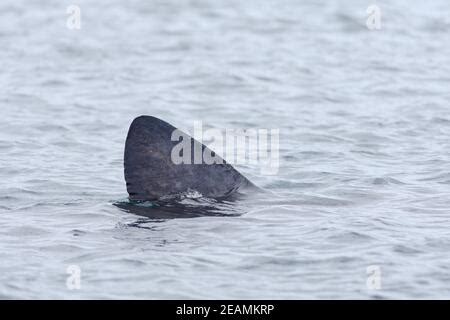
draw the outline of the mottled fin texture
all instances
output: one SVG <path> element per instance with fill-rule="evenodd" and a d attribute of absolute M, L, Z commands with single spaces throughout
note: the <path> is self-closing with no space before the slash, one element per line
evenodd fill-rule
<path fill-rule="evenodd" d="M 195 191 L 206 197 L 215 198 L 225 198 L 247 187 L 255 187 L 252 183 L 231 166 L 221 159 L 224 163 L 207 164 L 203 162 L 199 164 L 175 164 L 171 159 L 172 150 L 180 141 L 171 141 L 172 133 L 177 129 L 171 125 L 157 118 L 150 116 L 140 116 L 133 121 L 130 127 L 126 141 L 124 161 L 126 185 L 130 200 L 157 200 L 169 196 Z M 207 147 L 184 133 L 186 137 L 191 139 L 191 154 L 194 158 L 194 150 L 201 148 L 202 152 L 206 149 L 211 152 Z"/>

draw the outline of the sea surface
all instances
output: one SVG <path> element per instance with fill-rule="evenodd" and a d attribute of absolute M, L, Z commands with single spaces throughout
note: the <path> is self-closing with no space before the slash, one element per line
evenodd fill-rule
<path fill-rule="evenodd" d="M 133 1 L 29 1 L 20 0 L 0 2 L 0 299 L 91 299 L 304 299 L 406 299 L 450 298 L 450 6 L 448 1 L 317 1 L 239 1 L 189 1 L 185 0 Z M 185 215 L 149 217 L 141 213 L 152 207 L 130 211 L 123 173 L 123 150 L 130 121 L 142 114 L 156 116 L 186 131 L 198 120 L 207 128 L 280 129 L 280 166 L 277 175 L 262 174 L 259 165 L 237 165 L 237 169 L 266 192 L 220 205 L 209 199 L 194 197 L 183 200 L 193 209 Z M 81 8 L 81 29 L 67 28 L 67 7 L 74 4 Z M 368 7 L 375 4 L 380 10 L 380 29 L 370 30 L 366 25 Z M 206 204 L 215 207 L 217 215 L 196 214 Z"/>

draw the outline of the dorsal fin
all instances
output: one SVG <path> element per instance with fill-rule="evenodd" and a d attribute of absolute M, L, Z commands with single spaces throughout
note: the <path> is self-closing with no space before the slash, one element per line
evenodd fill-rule
<path fill-rule="evenodd" d="M 151 116 L 140 116 L 133 121 L 130 127 L 126 141 L 124 161 L 126 185 L 131 200 L 156 200 L 162 197 L 180 194 L 185 192 L 196 191 L 207 197 L 216 198 L 226 197 L 245 187 L 255 187 L 252 183 L 217 155 L 214 155 L 224 163 L 206 164 L 202 159 L 200 165 L 193 162 L 176 164 L 172 159 L 172 150 L 180 141 L 172 141 L 172 133 L 177 129 L 166 122 Z M 190 141 L 192 160 L 196 150 L 213 152 L 202 144 L 188 135 L 183 133 Z"/>

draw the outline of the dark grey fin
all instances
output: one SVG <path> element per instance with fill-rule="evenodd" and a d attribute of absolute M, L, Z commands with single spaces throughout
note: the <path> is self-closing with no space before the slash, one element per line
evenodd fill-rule
<path fill-rule="evenodd" d="M 172 133 L 177 129 L 166 122 L 151 116 L 140 116 L 133 121 L 130 127 L 126 141 L 124 161 L 126 185 L 130 200 L 156 200 L 166 196 L 178 195 L 187 192 L 196 191 L 204 196 L 212 198 L 222 198 L 227 197 L 246 187 L 256 187 L 246 178 L 217 155 L 214 156 L 224 162 L 211 164 L 201 163 L 195 165 L 193 161 L 195 148 L 201 148 L 203 154 L 204 150 L 212 151 L 202 144 L 188 135 L 183 133 L 189 140 L 191 148 L 191 162 L 176 164 L 172 161 L 171 155 L 174 147 L 180 143 L 181 139 L 177 141 L 172 141 Z"/>

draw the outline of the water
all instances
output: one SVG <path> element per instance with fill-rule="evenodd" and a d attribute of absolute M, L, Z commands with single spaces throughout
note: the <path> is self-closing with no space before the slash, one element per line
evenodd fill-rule
<path fill-rule="evenodd" d="M 112 1 L 77 1 L 82 11 L 82 30 L 68 30 L 66 24 L 68 3 L 55 1 L 18 1 L 0 3 L 0 298 L 287 298 L 450 298 L 450 193 L 449 152 L 450 18 L 447 1 L 376 1 L 382 12 L 381 30 L 369 31 L 365 25 L 368 1 Z M 181 219 L 149 218 L 113 205 L 127 200 L 122 163 L 125 138 L 131 119 L 142 114 L 155 115 L 183 129 L 192 129 L 193 121 L 200 120 L 211 128 L 280 128 L 280 169 L 277 176 L 261 175 L 258 166 L 237 166 L 250 180 L 270 193 L 218 206 L 219 213 L 230 214 Z M 72 291 L 66 286 L 69 265 L 81 268 L 81 289 Z M 373 270 L 381 271 L 381 290 L 368 286 L 377 274 Z M 196 213 L 195 199 L 188 199 Z"/>

